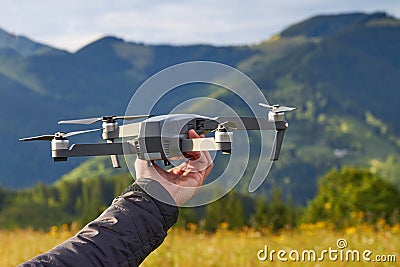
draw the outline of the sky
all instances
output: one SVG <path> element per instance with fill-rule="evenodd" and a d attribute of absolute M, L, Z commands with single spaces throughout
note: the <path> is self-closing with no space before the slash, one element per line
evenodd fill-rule
<path fill-rule="evenodd" d="M 117 36 L 127 41 L 140 42 L 151 44 L 173 44 L 180 45 L 197 43 L 219 45 L 232 45 L 255 44 L 268 39 L 289 26 L 315 15 L 357 12 L 367 12 L 383 11 L 400 19 L 400 0 L 264 0 L 143 0 L 25 0 L 0 0 L 0 28 L 16 35 L 23 35 L 35 41 L 73 52 L 93 41 L 107 35 Z"/>

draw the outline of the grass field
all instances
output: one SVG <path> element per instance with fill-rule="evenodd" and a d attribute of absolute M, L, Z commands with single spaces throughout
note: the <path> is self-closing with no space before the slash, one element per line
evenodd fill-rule
<path fill-rule="evenodd" d="M 362 225 L 358 227 L 352 227 L 339 231 L 332 230 L 325 223 L 305 224 L 294 230 L 285 230 L 278 233 L 272 233 L 266 229 L 261 232 L 246 228 L 240 231 L 229 231 L 226 224 L 221 224 L 219 230 L 212 234 L 199 232 L 195 225 L 191 225 L 189 230 L 183 230 L 176 228 L 171 229 L 168 236 L 162 245 L 145 260 L 142 266 L 271 266 L 399 266 L 400 256 L 400 224 L 390 227 L 384 224 L 373 226 Z M 54 227 L 48 232 L 44 232 L 29 230 L 0 231 L 0 266 L 15 266 L 39 253 L 46 251 L 75 233 L 76 231 L 65 226 L 60 228 Z M 268 246 L 268 257 L 264 262 L 257 258 L 258 251 L 261 258 L 265 257 L 265 246 Z M 286 255 L 280 251 L 282 260 L 286 258 L 287 262 L 278 259 L 278 250 L 286 251 Z M 368 263 L 362 257 L 364 250 L 368 258 L 372 260 Z M 352 260 L 357 258 L 357 250 L 361 258 L 359 262 Z M 316 252 L 316 262 L 313 259 L 311 250 Z M 345 248 L 340 249 L 338 245 L 343 246 L 344 242 L 348 243 Z M 269 257 L 272 250 L 277 251 L 272 254 L 273 260 Z M 377 262 L 377 255 L 381 261 L 386 260 L 386 262 Z M 331 254 L 322 252 L 331 249 Z M 294 261 L 297 254 L 300 260 Z M 343 243 L 337 244 L 338 240 Z"/>

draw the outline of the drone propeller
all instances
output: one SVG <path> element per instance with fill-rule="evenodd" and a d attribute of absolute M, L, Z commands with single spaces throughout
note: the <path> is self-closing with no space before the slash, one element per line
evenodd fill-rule
<path fill-rule="evenodd" d="M 278 113 L 286 112 L 295 110 L 297 108 L 283 106 L 277 105 L 268 105 L 263 103 L 259 103 L 259 105 L 270 109 L 271 112 Z"/>
<path fill-rule="evenodd" d="M 228 128 L 232 130 L 236 130 L 238 129 L 235 123 L 231 121 L 226 121 L 217 125 L 219 126 L 215 129 L 211 131 L 214 132 L 215 132 L 219 130 L 226 129 L 227 131 L 227 127 Z"/>
<path fill-rule="evenodd" d="M 54 138 L 65 139 L 72 136 L 85 133 L 97 131 L 102 130 L 102 128 L 98 128 L 100 129 L 96 129 L 77 131 L 67 133 L 59 132 L 58 132 L 52 135 L 43 135 L 31 137 L 24 138 L 20 138 L 19 141 L 34 141 L 41 140 L 50 141 L 54 139 Z"/>
<path fill-rule="evenodd" d="M 273 106 L 263 103 L 259 103 L 259 105 L 267 108 L 273 109 L 279 107 L 279 105 L 273 105 Z"/>
<path fill-rule="evenodd" d="M 56 137 L 57 133 L 53 135 L 43 135 L 31 137 L 24 138 L 20 138 L 19 141 L 30 141 L 43 140 L 50 141 Z"/>
<path fill-rule="evenodd" d="M 114 122 L 119 119 L 126 120 L 133 120 L 137 119 L 150 117 L 152 115 L 136 115 L 134 116 L 104 116 L 97 118 L 78 119 L 74 120 L 69 120 L 59 121 L 58 124 L 84 124 L 86 125 L 101 121 L 106 122 Z"/>

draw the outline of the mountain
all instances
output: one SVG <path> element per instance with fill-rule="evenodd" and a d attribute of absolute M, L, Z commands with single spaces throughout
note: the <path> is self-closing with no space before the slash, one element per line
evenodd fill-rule
<path fill-rule="evenodd" d="M 397 89 L 400 79 L 400 56 L 396 43 L 400 41 L 400 24 L 398 19 L 379 13 L 368 15 L 359 13 L 346 15 L 318 16 L 288 28 L 280 35 L 267 42 L 262 43 L 257 47 L 263 52 L 241 63 L 241 69 L 263 87 L 263 91 L 276 103 L 288 103 L 301 108 L 289 115 L 290 127 L 282 155 L 285 160 L 277 162 L 269 175 L 271 183 L 288 178 L 288 189 L 294 198 L 307 199 L 308 195 L 313 194 L 315 179 L 330 168 L 346 165 L 352 165 L 368 167 L 371 161 L 380 161 L 391 155 L 398 155 L 400 142 L 397 112 L 400 100 Z M 346 157 L 336 156 L 334 151 L 345 151 Z"/>
<path fill-rule="evenodd" d="M 22 56 L 28 56 L 36 54 L 46 53 L 56 50 L 46 45 L 40 44 L 29 39 L 23 36 L 16 35 L 8 33 L 0 28 L 0 50 L 9 50 L 9 53 L 16 53 Z"/>
<path fill-rule="evenodd" d="M 0 185 L 6 187 L 24 187 L 33 185 L 38 181 L 51 182 L 81 163 L 83 159 L 69 159 L 68 164 L 54 164 L 49 156 L 49 145 L 38 143 L 20 143 L 17 138 L 64 130 L 62 131 L 76 130 L 77 127 L 59 126 L 55 122 L 68 118 L 90 117 L 111 114 L 124 114 L 128 102 L 137 87 L 146 79 L 161 69 L 174 64 L 197 59 L 224 62 L 233 65 L 249 56 L 252 52 L 249 48 L 223 47 L 196 45 L 182 47 L 166 45 L 151 46 L 137 43 L 129 43 L 114 37 L 104 37 L 72 54 L 54 49 L 45 53 L 35 53 L 27 55 L 17 45 L 11 51 L 9 48 L 0 50 L 0 98 L 3 102 L 0 106 L 1 114 L 8 114 L 0 118 L 2 125 L 0 151 L 9 151 L 0 162 Z"/>
<path fill-rule="evenodd" d="M 356 29 L 362 28 L 370 22 L 374 23 L 380 21 L 380 22 L 385 21 L 391 23 L 397 21 L 393 18 L 389 17 L 386 13 L 378 12 L 373 14 L 367 15 L 363 13 L 342 14 L 336 15 L 322 15 L 313 17 L 297 24 L 291 26 L 284 30 L 280 35 L 283 37 L 303 36 L 310 37 L 325 37 L 335 35 L 341 32 L 351 30 L 352 28 Z"/>
<path fill-rule="evenodd" d="M 55 125 L 58 120 L 113 114 L 123 114 L 130 98 L 142 82 L 157 72 L 172 65 L 193 60 L 206 60 L 220 62 L 237 68 L 253 79 L 271 103 L 280 103 L 299 107 L 297 111 L 287 115 L 290 125 L 284 144 L 280 161 L 274 164 L 264 189 L 274 185 L 280 186 L 297 201 L 304 202 L 315 192 L 317 178 L 332 167 L 346 165 L 369 166 L 372 160 L 383 162 L 389 155 L 398 156 L 400 151 L 400 128 L 396 112 L 400 104 L 398 88 L 400 81 L 400 20 L 383 13 L 353 13 L 347 14 L 316 16 L 289 27 L 280 34 L 262 43 L 249 46 L 232 46 L 192 45 L 188 46 L 156 45 L 129 42 L 110 36 L 99 39 L 74 53 L 70 53 L 40 45 L 26 39 L 19 45 L 9 45 L 12 36 L 0 31 L 0 110 L 1 135 L 0 186 L 18 188 L 31 186 L 39 181 L 52 182 L 82 163 L 84 159 L 69 159 L 67 163 L 52 163 L 49 153 L 49 145 L 41 143 L 20 143 L 16 140 L 20 137 L 80 128 Z M 227 103 L 237 103 L 231 95 L 219 94 L 218 99 Z M 91 134 L 87 137 L 79 137 L 79 141 L 98 140 L 98 135 Z M 184 97 L 178 94 L 170 98 L 178 104 Z M 196 90 L 190 87 L 183 93 L 189 95 Z M 212 92 L 213 87 L 202 91 L 207 95 Z M 90 164 L 83 168 L 91 170 Z"/>

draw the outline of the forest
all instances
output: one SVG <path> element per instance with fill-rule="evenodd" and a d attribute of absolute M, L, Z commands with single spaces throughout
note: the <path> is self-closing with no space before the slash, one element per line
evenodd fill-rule
<path fill-rule="evenodd" d="M 317 195 L 304 206 L 295 205 L 289 196 L 282 193 L 279 188 L 272 188 L 270 192 L 264 194 L 252 195 L 246 194 L 236 190 L 231 191 L 221 199 L 205 206 L 193 208 L 180 208 L 180 214 L 177 226 L 184 229 L 194 225 L 200 230 L 214 232 L 221 223 L 225 223 L 228 229 L 237 230 L 247 227 L 257 229 L 268 228 L 274 231 L 282 229 L 292 229 L 303 223 L 315 223 L 323 221 L 340 229 L 364 223 L 372 225 L 381 220 L 390 225 L 400 224 L 400 192 L 397 186 L 381 178 L 369 170 L 344 166 L 341 170 L 333 169 L 319 179 Z M 60 227 L 64 224 L 83 226 L 98 216 L 105 209 L 109 206 L 114 197 L 118 196 L 133 180 L 129 174 L 118 174 L 107 178 L 97 177 L 92 177 L 85 179 L 63 179 L 51 185 L 38 184 L 32 188 L 21 190 L 0 190 L 0 227 L 4 229 L 30 228 L 47 231 L 54 226 Z"/>

